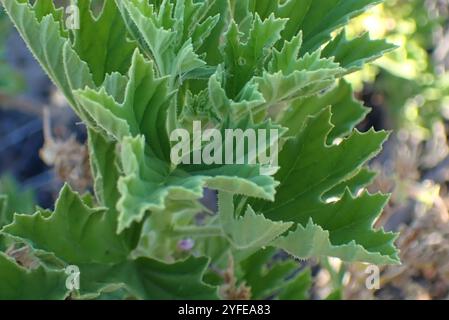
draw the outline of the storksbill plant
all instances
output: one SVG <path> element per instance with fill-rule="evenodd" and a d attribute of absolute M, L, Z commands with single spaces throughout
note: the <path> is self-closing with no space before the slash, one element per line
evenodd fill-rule
<path fill-rule="evenodd" d="M 364 165 L 380 151 L 388 133 L 371 130 L 362 134 L 354 128 L 367 115 L 367 109 L 353 98 L 352 88 L 343 78 L 394 47 L 380 40 L 372 41 L 366 34 L 348 40 L 344 26 L 354 17 L 380 1 L 372 0 L 106 0 L 100 14 L 93 14 L 88 0 L 79 2 L 79 28 L 66 29 L 64 8 L 56 8 L 50 0 L 0 0 L 8 14 L 35 57 L 87 127 L 94 194 L 81 196 L 66 185 L 61 191 L 53 212 L 38 208 L 34 215 L 17 214 L 1 228 L 2 247 L 15 242 L 26 244 L 37 263 L 32 269 L 21 266 L 5 253 L 0 253 L 0 299 L 74 299 L 105 298 L 169 299 L 262 298 L 306 299 L 311 277 L 309 271 L 300 272 L 295 259 L 336 257 L 348 262 L 359 261 L 375 264 L 398 264 L 397 252 L 393 244 L 396 235 L 372 228 L 389 197 L 364 191 L 374 176 Z M 259 162 L 172 164 L 170 133 L 178 129 L 192 130 L 194 121 L 201 121 L 203 128 L 278 131 L 279 135 L 279 169 L 271 175 L 261 174 Z M 67 265 L 79 268 L 79 287 L 70 290 L 65 286 Z M 201 201 L 207 189 L 218 194 L 218 208 L 207 213 Z M 289 259 L 272 259 L 280 251 L 288 253 Z M 4 196 L 0 201 L 0 213 L 6 209 Z M 182 241 L 190 244 L 187 250 L 179 250 Z"/>

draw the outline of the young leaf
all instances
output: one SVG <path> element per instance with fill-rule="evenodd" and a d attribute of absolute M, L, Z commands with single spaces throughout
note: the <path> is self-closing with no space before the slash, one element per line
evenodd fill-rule
<path fill-rule="evenodd" d="M 279 105 L 287 105 L 296 99 L 309 97 L 317 94 L 330 87 L 334 83 L 336 79 L 343 71 L 338 64 L 334 63 L 332 59 L 321 59 L 319 50 L 312 54 L 307 54 L 296 62 L 291 71 L 287 67 L 283 70 L 268 72 L 264 72 L 263 76 L 254 78 L 258 84 L 260 92 L 262 93 L 266 101 L 267 109 L 275 107 Z M 273 69 L 275 64 L 273 62 Z"/>
<path fill-rule="evenodd" d="M 274 222 L 267 219 L 262 215 L 257 215 L 250 206 L 248 207 L 245 214 L 240 217 L 235 217 L 233 201 L 234 200 L 231 194 L 223 192 L 219 192 L 219 211 L 221 223 L 223 230 L 228 237 L 233 246 L 238 250 L 250 250 L 259 249 L 265 247 L 291 227 L 293 223 Z"/>
<path fill-rule="evenodd" d="M 166 123 L 168 107 L 172 101 L 172 94 L 168 88 L 168 77 L 160 78 L 155 75 L 153 62 L 147 62 L 137 49 L 133 55 L 132 64 L 128 73 L 128 79 L 123 102 L 117 101 L 109 95 L 104 86 L 99 92 L 92 89 L 81 90 L 75 93 L 77 99 L 82 107 L 91 117 L 95 122 L 97 126 L 103 128 L 106 133 L 118 141 L 122 140 L 127 136 L 136 136 L 140 134 L 144 135 L 147 141 L 151 146 L 154 153 L 161 159 L 169 160 L 169 143 Z M 111 87 L 112 77 L 107 77 L 107 88 Z"/>
<path fill-rule="evenodd" d="M 119 189 L 121 197 L 116 207 L 120 213 L 118 229 L 120 232 L 131 225 L 135 221 L 140 222 L 144 217 L 145 213 L 152 210 L 165 210 L 167 200 L 186 201 L 196 201 L 202 198 L 204 187 L 273 201 L 276 183 L 272 177 L 260 175 L 259 166 L 243 165 L 224 165 L 220 167 L 187 172 L 180 168 L 172 169 L 170 164 L 148 155 L 150 152 L 145 152 L 145 141 L 143 137 L 124 138 L 121 156 L 124 172 L 124 176 L 119 179 Z"/>
<path fill-rule="evenodd" d="M 204 66 L 205 64 L 194 51 L 193 43 L 191 38 L 183 39 L 183 27 L 185 27 L 184 13 L 186 9 L 185 4 L 185 0 L 177 1 L 175 5 L 168 1 L 165 2 L 159 7 L 137 0 L 117 2 L 123 13 L 127 13 L 134 32 L 138 33 L 137 39 L 144 38 L 144 43 L 141 42 L 141 48 L 148 48 L 148 55 L 153 58 L 160 75 L 165 76 L 169 75 L 175 78 L 189 72 Z M 194 4 L 188 0 L 187 3 Z M 211 28 L 206 28 L 207 32 Z"/>
<path fill-rule="evenodd" d="M 248 33 L 248 40 L 243 44 L 243 35 L 240 31 L 238 26 L 234 21 L 230 27 L 226 34 L 226 41 L 222 50 L 223 52 L 224 64 L 227 76 L 226 87 L 228 95 L 232 98 L 236 97 L 244 87 L 247 82 L 255 75 L 259 75 L 262 73 L 264 64 L 270 52 L 269 48 L 273 46 L 280 38 L 280 34 L 284 27 L 286 20 L 278 19 L 273 15 L 262 21 L 258 15 L 256 14 L 253 20 L 252 25 Z"/>
<path fill-rule="evenodd" d="M 119 164 L 117 154 L 117 146 L 115 142 L 109 140 L 100 134 L 93 130 L 88 130 L 88 140 L 90 160 L 93 176 L 95 194 L 100 205 L 113 210 L 119 198 L 119 193 L 117 188 L 117 184 L 120 174 L 118 166 Z"/>
<path fill-rule="evenodd" d="M 102 84 L 106 75 L 115 72 L 124 73 L 129 69 L 133 52 L 136 47 L 136 43 L 128 41 L 126 26 L 122 19 L 121 14 L 114 1 L 110 0 L 104 2 L 104 6 L 99 16 L 94 18 L 91 8 L 91 0 L 78 1 L 79 10 L 80 14 L 79 19 L 79 29 L 73 30 L 75 40 L 74 47 L 80 58 L 87 63 L 92 74 L 94 81 L 98 86 Z"/>

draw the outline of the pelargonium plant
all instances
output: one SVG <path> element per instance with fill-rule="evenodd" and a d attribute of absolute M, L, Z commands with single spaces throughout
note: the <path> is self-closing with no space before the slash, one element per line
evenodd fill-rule
<path fill-rule="evenodd" d="M 363 262 L 380 265 L 399 263 L 393 234 L 374 229 L 373 225 L 388 200 L 388 195 L 367 193 L 366 189 L 375 175 L 365 165 L 379 152 L 389 133 L 382 131 L 359 132 L 356 128 L 369 111 L 355 99 L 351 86 L 343 78 L 395 47 L 381 40 L 371 40 L 367 34 L 354 38 L 346 38 L 345 24 L 380 0 L 106 0 L 100 13 L 92 9 L 90 0 L 72 2 L 79 24 L 67 23 L 66 9 L 46 0 L 0 0 L 7 13 L 35 57 L 87 128 L 93 184 L 92 193 L 80 195 L 65 184 L 52 211 L 40 208 L 32 215 L 16 214 L 1 226 L 2 248 L 12 243 L 27 247 L 34 260 L 33 266 L 22 266 L 5 253 L 0 253 L 0 299 L 80 299 L 109 298 L 166 299 L 266 298 L 297 299 L 306 298 L 311 272 L 301 271 L 297 260 L 334 256 L 346 262 Z M 278 130 L 279 153 L 277 167 L 268 175 L 259 163 L 172 164 L 171 152 L 175 143 L 170 137 L 173 130 L 182 129 L 192 132 L 194 122 L 200 122 L 203 129 Z M 217 202 L 216 209 L 204 207 L 205 193 Z M 74 269 L 79 284 L 68 281 Z M 0 201 L 0 215 L 7 200 L 4 196 Z M 252 147 L 247 144 L 244 149 L 247 160 Z M 199 143 L 200 152 L 208 147 L 207 143 Z"/>

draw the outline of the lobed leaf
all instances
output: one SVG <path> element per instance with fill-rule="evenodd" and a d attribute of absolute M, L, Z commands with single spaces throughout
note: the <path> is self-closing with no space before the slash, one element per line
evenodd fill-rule
<path fill-rule="evenodd" d="M 268 246 L 274 240 L 290 228 L 294 223 L 275 222 L 265 218 L 263 215 L 257 215 L 250 206 L 248 207 L 245 214 L 239 217 L 234 216 L 234 211 L 233 198 L 231 194 L 223 192 L 219 192 L 219 212 L 221 224 L 224 232 L 227 236 L 234 247 L 238 250 L 255 250 Z"/>
<path fill-rule="evenodd" d="M 280 119 L 281 124 L 289 128 L 289 135 L 295 136 L 302 129 L 301 124 L 305 123 L 309 116 L 313 116 L 318 114 L 328 107 L 332 106 L 332 115 L 331 120 L 333 127 L 327 137 L 327 141 L 330 145 L 338 138 L 343 138 L 352 132 L 357 124 L 366 117 L 369 109 L 364 107 L 362 103 L 354 98 L 354 93 L 350 84 L 344 80 L 340 80 L 338 84 L 333 88 L 325 93 L 305 98 L 301 98 L 293 102 L 290 107 Z"/>
<path fill-rule="evenodd" d="M 132 54 L 136 47 L 135 43 L 128 40 L 126 26 L 118 9 L 114 1 L 105 1 L 101 13 L 96 17 L 94 17 L 91 8 L 91 0 L 78 1 L 79 15 L 79 29 L 73 30 L 74 36 L 74 49 L 78 54 L 81 60 L 85 61 L 88 65 L 94 81 L 96 85 L 100 86 L 103 82 L 106 75 L 115 72 L 124 73 L 130 68 Z"/>
<path fill-rule="evenodd" d="M 268 200 L 273 200 L 275 184 L 273 177 L 260 175 L 259 166 L 243 165 L 225 165 L 220 167 L 187 172 L 179 168 L 172 169 L 169 164 L 149 155 L 145 148 L 145 141 L 143 137 L 136 138 L 125 138 L 123 142 L 121 157 L 123 165 L 124 175 L 119 181 L 119 189 L 121 197 L 116 207 L 120 213 L 118 228 L 119 232 L 130 226 L 135 221 L 141 221 L 147 212 L 154 210 L 159 211 L 165 209 L 167 200 L 186 201 L 196 201 L 202 198 L 205 187 L 217 190 L 225 191 Z"/>
<path fill-rule="evenodd" d="M 202 283 L 201 279 L 208 261 L 204 258 L 192 258 L 172 264 L 168 264 L 146 258 L 128 259 L 131 250 L 127 238 L 116 234 L 116 218 L 101 208 L 91 208 L 86 205 L 77 194 L 72 192 L 69 187 L 65 186 L 60 195 L 54 212 L 40 211 L 31 216 L 16 215 L 13 223 L 3 229 L 3 232 L 18 238 L 26 240 L 33 248 L 55 254 L 59 258 L 68 264 L 78 266 L 80 270 L 80 297 L 90 298 L 98 296 L 102 291 L 124 287 L 131 294 L 140 299 L 178 299 L 185 296 L 193 299 L 206 298 L 214 298 L 216 290 Z M 11 286 L 20 288 L 20 283 L 13 279 Z M 184 274 L 185 281 L 179 282 L 180 274 Z"/>
<path fill-rule="evenodd" d="M 289 234 L 274 241 L 275 246 L 282 249 L 297 258 L 304 259 L 315 257 L 337 257 L 346 262 L 361 261 L 379 264 L 387 264 L 398 263 L 398 256 L 390 256 L 374 251 L 370 251 L 352 241 L 346 244 L 332 245 L 330 238 L 330 232 L 323 230 L 320 226 L 315 224 L 310 220 L 305 226 L 299 225 L 297 229 Z M 392 242 L 392 238 L 390 238 L 390 243 Z"/>
<path fill-rule="evenodd" d="M 57 271 L 47 270 L 41 266 L 33 270 L 28 270 L 20 266 L 11 258 L 0 252 L 0 300 L 59 300 L 67 298 L 67 291 L 65 285 L 67 275 L 62 271 Z"/>
<path fill-rule="evenodd" d="M 350 40 L 348 40 L 344 31 L 341 31 L 333 40 L 329 42 L 323 50 L 323 56 L 328 57 L 335 57 L 335 61 L 339 63 L 345 69 L 348 74 L 361 69 L 366 64 L 374 60 L 395 49 L 397 47 L 382 40 L 371 40 L 368 33 Z"/>
<path fill-rule="evenodd" d="M 344 180 L 351 178 L 356 174 L 361 166 L 378 152 L 387 135 L 384 131 L 378 133 L 371 131 L 363 134 L 356 132 L 339 144 L 331 146 L 326 145 L 327 137 L 332 128 L 330 123 L 331 115 L 328 107 L 316 116 L 310 118 L 301 132 L 295 137 L 287 141 L 280 156 L 280 164 L 281 168 L 276 177 L 281 183 L 274 203 L 253 202 L 253 207 L 267 217 L 276 221 L 293 221 L 298 224 L 304 226 L 311 220 L 330 232 L 330 240 L 335 245 L 343 245 L 352 241 L 362 246 L 368 251 L 384 256 L 383 260 L 375 260 L 371 262 L 397 261 L 396 252 L 392 244 L 396 235 L 372 230 L 372 226 L 376 218 L 380 213 L 387 200 L 383 195 L 370 195 L 366 193 L 354 199 L 350 193 L 346 192 L 342 198 L 334 202 L 323 201 L 323 195 Z M 357 257 L 376 257 L 365 255 L 357 255 Z M 303 245 L 299 242 L 295 244 L 299 248 Z M 346 259 L 347 255 L 340 258 Z"/>

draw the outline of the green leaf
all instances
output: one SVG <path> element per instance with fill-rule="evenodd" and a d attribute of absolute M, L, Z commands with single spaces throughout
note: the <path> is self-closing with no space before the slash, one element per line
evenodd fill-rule
<path fill-rule="evenodd" d="M 210 35 L 206 38 L 201 46 L 198 50 L 198 52 L 206 56 L 204 60 L 210 65 L 215 66 L 221 63 L 223 60 L 221 53 L 220 46 L 222 38 L 222 34 L 227 26 L 228 23 L 229 13 L 228 1 L 216 0 L 209 0 L 208 3 L 208 10 L 206 15 L 219 17 L 216 25 L 211 31 Z"/>
<path fill-rule="evenodd" d="M 5 233 L 30 240 L 32 247 L 56 254 L 60 258 L 72 264 L 78 264 L 90 262 L 105 263 L 115 263 L 126 259 L 127 251 L 126 244 L 116 234 L 114 216 L 108 216 L 106 209 L 98 208 L 94 209 L 86 206 L 77 194 L 73 193 L 67 185 L 63 189 L 55 206 L 55 213 L 49 216 L 47 211 L 40 210 L 33 215 L 16 215 L 12 224 L 4 227 Z"/>
<path fill-rule="evenodd" d="M 231 98 L 235 98 L 253 76 L 262 74 L 264 64 L 270 52 L 270 48 L 281 38 L 280 34 L 285 25 L 286 20 L 280 19 L 276 19 L 274 15 L 270 15 L 266 20 L 262 21 L 258 15 L 256 14 L 253 20 L 252 25 L 248 33 L 248 40 L 243 44 L 243 35 L 240 31 L 238 26 L 235 22 L 231 24 L 229 29 L 226 34 L 226 41 L 223 47 L 222 52 L 224 59 L 224 64 L 227 76 L 226 83 L 226 91 Z"/>
<path fill-rule="evenodd" d="M 189 228 L 197 214 L 204 212 L 204 207 L 197 202 L 187 201 L 173 201 L 168 203 L 165 210 L 161 211 L 152 211 L 144 223 L 142 229 L 142 233 L 137 246 L 132 253 L 132 257 L 147 257 L 163 261 L 173 261 L 179 254 L 178 242 L 187 238 L 184 233 L 179 232 L 180 228 L 186 227 Z M 191 237 L 201 236 L 198 232 Z"/>
<path fill-rule="evenodd" d="M 250 250 L 263 248 L 268 245 L 291 227 L 293 223 L 274 222 L 267 219 L 262 215 L 257 215 L 250 206 L 248 207 L 245 214 L 240 217 L 235 217 L 233 201 L 234 202 L 232 194 L 221 192 L 219 194 L 219 212 L 221 223 L 223 230 L 234 247 L 238 250 Z"/>
<path fill-rule="evenodd" d="M 330 146 L 326 144 L 327 137 L 332 128 L 330 121 L 331 117 L 330 107 L 326 109 L 314 117 L 309 117 L 306 124 L 296 137 L 290 139 L 286 142 L 280 155 L 279 164 L 281 168 L 275 178 L 282 182 L 278 190 L 275 203 L 266 203 L 262 206 L 257 206 L 257 211 L 262 211 L 270 217 L 275 216 L 279 218 L 282 216 L 290 218 L 298 214 L 288 211 L 291 207 L 299 211 L 312 205 L 321 203 L 320 198 L 323 194 L 341 181 L 354 175 L 365 163 L 379 152 L 382 144 L 387 136 L 387 132 L 376 132 L 372 130 L 366 133 L 355 132 L 339 144 Z M 301 222 L 308 222 L 308 216 Z"/>
<path fill-rule="evenodd" d="M 345 25 L 354 17 L 364 12 L 371 6 L 381 2 L 381 0 L 322 0 L 318 1 L 306 0 L 301 1 L 291 0 L 282 1 L 262 0 L 238 0 L 247 5 L 249 12 L 257 12 L 263 19 L 273 12 L 277 18 L 287 18 L 288 22 L 282 35 L 284 39 L 289 40 L 296 36 L 302 30 L 304 37 L 304 45 L 301 50 L 301 54 L 314 51 L 331 39 L 332 32 Z"/>
<path fill-rule="evenodd" d="M 274 12 L 276 17 L 289 19 L 282 34 L 283 38 L 287 40 L 290 40 L 299 33 L 307 15 L 311 5 L 314 5 L 314 1 L 310 0 L 296 1 L 292 0 L 288 0 L 281 3 L 280 1 L 258 0 L 248 0 L 248 8 L 250 12 L 257 12 L 260 16 L 264 18 Z"/>
<path fill-rule="evenodd" d="M 343 70 L 331 59 L 323 59 L 320 57 L 321 53 L 317 51 L 312 54 L 307 54 L 296 62 L 293 67 L 278 65 L 279 61 L 273 62 L 272 68 L 272 72 L 264 72 L 263 76 L 254 78 L 259 86 L 259 90 L 264 96 L 268 108 L 287 105 L 296 99 L 315 95 L 328 88 L 335 83 L 337 76 L 341 75 Z M 279 67 L 283 67 L 284 70 L 275 71 Z"/>
<path fill-rule="evenodd" d="M 376 173 L 365 168 L 363 168 L 352 177 L 344 181 L 337 185 L 327 192 L 323 197 L 324 200 L 336 197 L 340 199 L 345 192 L 347 188 L 351 194 L 357 194 L 361 190 L 371 183 L 375 179 Z"/>
<path fill-rule="evenodd" d="M 345 67 L 347 74 L 361 69 L 366 64 L 374 60 L 395 49 L 395 45 L 390 44 L 383 40 L 370 40 L 368 32 L 359 37 L 349 40 L 348 40 L 344 30 L 337 37 L 327 44 L 323 51 L 323 56 L 328 57 L 335 57 L 335 61 L 339 63 L 344 69 Z"/>
<path fill-rule="evenodd" d="M 274 199 L 274 195 L 276 183 L 272 177 L 261 175 L 259 166 L 245 165 L 225 165 L 215 168 L 203 168 L 196 171 L 187 172 L 179 168 L 173 169 L 170 164 L 150 156 L 151 151 L 146 151 L 144 137 L 125 138 L 122 145 L 121 159 L 123 166 L 124 174 L 119 181 L 119 189 L 121 197 L 117 205 L 120 215 L 118 228 L 119 232 L 130 226 L 133 222 L 142 220 L 147 212 L 154 210 L 165 210 L 167 200 L 186 201 L 196 201 L 202 198 L 204 188 L 208 187 L 215 190 L 225 191 L 247 196 L 266 199 L 270 201 Z"/>
<path fill-rule="evenodd" d="M 275 298 L 285 300 L 303 300 L 308 298 L 309 294 L 308 292 L 312 283 L 311 275 L 309 270 L 299 271 L 301 266 L 298 262 L 291 259 L 283 260 L 275 256 L 276 251 L 272 248 L 260 250 L 260 251 L 252 255 L 240 263 L 242 273 L 239 279 L 251 287 L 252 299 L 258 300 Z"/>
<path fill-rule="evenodd" d="M 64 12 L 63 8 L 56 8 L 54 3 L 53 1 L 37 0 L 36 0 L 33 7 L 34 10 L 37 18 L 41 22 L 42 18 L 48 15 L 52 15 L 55 21 L 59 23 L 60 23 L 60 29 L 61 33 L 65 36 L 67 36 L 67 32 L 64 27 L 63 23 L 64 17 Z M 24 3 L 27 1 L 22 0 L 20 2 Z"/>
<path fill-rule="evenodd" d="M 119 198 L 119 193 L 117 187 L 117 182 L 120 176 L 116 142 L 109 140 L 100 134 L 93 130 L 88 130 L 88 137 L 90 161 L 93 175 L 95 194 L 100 205 L 113 210 Z"/>
<path fill-rule="evenodd" d="M 308 268 L 307 270 L 300 273 L 289 283 L 285 287 L 279 295 L 279 300 L 307 300 L 309 297 L 309 291 L 311 287 L 312 283 L 312 276 L 311 272 Z"/>
<path fill-rule="evenodd" d="M 22 76 L 14 69 L 6 59 L 7 55 L 6 49 L 7 43 L 5 36 L 0 42 L 0 74 L 2 75 L 0 79 L 0 94 L 5 95 L 15 95 L 20 93 L 23 89 L 24 84 Z M 0 33 L 7 35 L 11 32 L 12 28 L 12 24 L 7 18 L 6 12 L 2 9 L 0 12 Z"/>
<path fill-rule="evenodd" d="M 314 224 L 311 219 L 304 227 L 298 224 L 298 228 L 287 235 L 274 241 L 275 246 L 282 249 L 297 258 L 304 259 L 315 257 L 337 257 L 344 261 L 350 262 L 355 261 L 362 261 L 380 264 L 393 264 L 398 263 L 398 258 L 394 256 L 390 257 L 375 251 L 368 251 L 362 246 L 353 241 L 346 244 L 333 245 L 330 240 L 330 233 L 324 230 L 318 225 Z M 389 241 L 392 242 L 393 238 L 390 237 Z"/>
<path fill-rule="evenodd" d="M 91 116 L 95 123 L 116 140 L 121 141 L 127 136 L 136 136 L 140 134 L 144 135 L 147 141 L 152 147 L 152 151 L 161 159 L 169 160 L 170 146 L 167 129 L 167 114 L 172 96 L 168 88 L 168 77 L 158 78 L 155 74 L 153 62 L 148 62 L 136 49 L 133 56 L 131 68 L 128 73 L 128 79 L 123 102 L 119 102 L 109 95 L 104 86 L 98 91 L 90 89 L 75 92 L 76 97 L 83 109 Z M 122 78 L 115 75 L 107 78 L 106 88 L 118 95 L 117 86 L 121 86 Z"/>
<path fill-rule="evenodd" d="M 329 294 L 325 299 L 326 300 L 334 300 L 336 301 L 343 300 L 343 292 L 342 288 L 338 288 Z"/>
<path fill-rule="evenodd" d="M 262 212 L 267 218 L 277 221 L 293 221 L 299 224 L 298 230 L 312 219 L 317 224 L 330 232 L 330 240 L 334 246 L 345 245 L 353 241 L 369 252 L 369 254 L 358 254 L 353 256 L 368 259 L 374 259 L 366 262 L 393 263 L 397 261 L 396 252 L 392 244 L 396 235 L 379 231 L 373 231 L 372 226 L 374 221 L 381 211 L 387 200 L 386 196 L 363 194 L 355 199 L 348 191 L 341 199 L 334 202 L 327 202 L 323 201 L 323 195 L 341 182 L 354 176 L 364 163 L 379 152 L 382 143 L 388 135 L 384 132 L 377 133 L 372 131 L 362 134 L 357 131 L 337 145 L 329 146 L 326 143 L 328 135 L 332 128 L 330 121 L 331 116 L 330 109 L 328 108 L 314 117 L 310 117 L 302 131 L 294 138 L 287 141 L 280 155 L 279 163 L 281 168 L 276 177 L 281 183 L 274 203 L 252 203 L 257 212 Z M 291 244 L 301 250 L 301 242 Z M 350 258 L 350 254 L 344 251 L 343 259 Z"/>
<path fill-rule="evenodd" d="M 55 212 L 39 211 L 34 215 L 30 216 L 16 215 L 14 223 L 4 228 L 4 233 L 26 240 L 33 248 L 52 253 L 69 265 L 78 265 L 80 272 L 80 297 L 96 297 L 101 292 L 107 289 L 123 287 L 136 297 L 142 299 L 178 299 L 182 297 L 188 297 L 193 299 L 206 298 L 214 298 L 216 290 L 202 283 L 201 279 L 208 262 L 205 258 L 192 258 L 172 264 L 168 264 L 145 258 L 141 258 L 134 260 L 128 258 L 131 251 L 125 237 L 116 234 L 115 216 L 110 214 L 101 208 L 90 208 L 83 203 L 78 194 L 72 192 L 69 187 L 65 186 L 57 202 Z M 180 274 L 184 275 L 185 281 L 179 282 Z"/>
<path fill-rule="evenodd" d="M 303 31 L 304 39 L 304 45 L 302 49 L 303 53 L 313 51 L 329 40 L 333 31 L 347 24 L 349 20 L 362 13 L 372 6 L 380 2 L 380 0 L 323 0 L 319 1 L 312 1 L 306 15 L 306 19 L 304 19 L 302 24 L 296 26 Z"/>
<path fill-rule="evenodd" d="M 87 63 L 92 73 L 94 81 L 97 85 L 101 85 L 106 75 L 113 72 L 125 73 L 129 69 L 133 52 L 136 47 L 135 43 L 128 41 L 127 36 L 127 29 L 120 12 L 117 8 L 114 1 L 105 1 L 102 11 L 99 16 L 94 18 L 91 8 L 91 0 L 77 1 L 80 13 L 79 29 L 73 31 L 75 39 L 74 44 L 74 48 L 81 59 Z"/>
<path fill-rule="evenodd" d="M 0 195 L 0 228 L 4 226 L 6 224 L 10 223 L 9 219 L 6 216 L 7 209 L 8 197 L 5 195 Z"/>
<path fill-rule="evenodd" d="M 302 69 L 304 66 L 300 59 L 299 53 L 302 46 L 303 39 L 302 36 L 302 32 L 301 32 L 290 41 L 285 41 L 281 50 L 274 49 L 273 54 L 271 60 L 269 64 L 269 68 L 272 72 L 281 70 L 285 74 L 293 73 L 291 72 Z"/>
<path fill-rule="evenodd" d="M 67 290 L 65 284 L 67 275 L 62 271 L 56 271 L 48 270 L 41 266 L 33 270 L 28 270 L 20 266 L 5 254 L 0 252 L 0 300 L 54 300 L 65 299 L 67 295 Z"/>
<path fill-rule="evenodd" d="M 1 200 L 0 213 L 0 228 L 7 224 L 12 222 L 14 213 L 21 212 L 21 213 L 30 214 L 33 212 L 35 203 L 35 195 L 33 191 L 28 189 L 22 189 L 12 176 L 6 175 L 0 179 L 0 196 Z"/>
<path fill-rule="evenodd" d="M 230 118 L 237 123 L 242 117 L 247 116 L 248 113 L 253 114 L 257 114 L 259 109 L 264 110 L 265 99 L 258 89 L 258 85 L 256 84 L 247 85 L 236 98 L 232 99 L 229 98 L 223 86 L 224 81 L 224 70 L 220 65 L 214 74 L 209 78 L 208 89 L 209 101 L 215 113 L 219 114 L 220 120 Z"/>
<path fill-rule="evenodd" d="M 104 287 L 105 283 L 114 284 L 115 287 L 124 287 L 132 296 L 147 300 L 206 300 L 217 299 L 217 292 L 216 288 L 206 285 L 202 282 L 202 278 L 208 263 L 208 259 L 190 257 L 189 259 L 171 264 L 163 263 L 155 260 L 144 258 L 139 258 L 135 260 L 129 260 L 113 266 L 101 265 L 95 265 L 81 266 L 80 287 L 85 288 L 90 292 L 94 292 L 98 288 Z"/>
<path fill-rule="evenodd" d="M 116 2 L 123 13 L 127 12 L 128 18 L 128 25 L 134 33 L 139 35 L 135 39 L 144 39 L 140 43 L 142 49 L 148 48 L 148 56 L 153 58 L 156 66 L 161 76 L 171 75 L 174 78 L 204 66 L 205 64 L 194 51 L 193 43 L 191 38 L 183 39 L 184 29 L 189 22 L 185 20 L 185 14 L 187 10 L 192 9 L 193 2 L 184 0 L 176 2 L 175 6 L 168 1 L 163 3 L 159 8 L 138 0 Z M 210 32 L 212 25 L 207 25 L 204 32 Z M 196 29 L 190 26 L 190 33 Z M 198 27 L 198 21 L 190 21 L 195 22 L 195 26 Z M 186 6 L 186 2 L 191 5 Z"/>
<path fill-rule="evenodd" d="M 307 117 L 315 115 L 323 111 L 326 107 L 332 106 L 332 119 L 331 121 L 334 126 L 328 136 L 327 143 L 333 143 L 336 138 L 340 138 L 350 134 L 358 123 L 365 118 L 369 110 L 354 98 L 354 93 L 351 85 L 344 80 L 340 80 L 338 85 L 323 94 L 297 100 L 292 103 L 290 107 L 285 113 L 280 120 L 281 124 L 289 128 L 289 135 L 295 136 L 302 129 L 302 125 L 306 122 Z"/>

